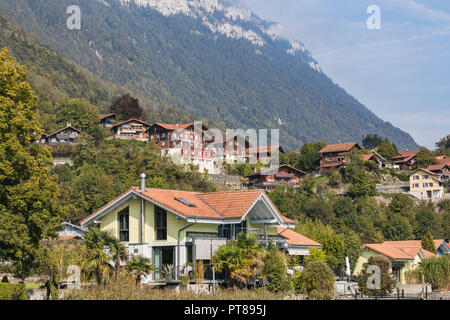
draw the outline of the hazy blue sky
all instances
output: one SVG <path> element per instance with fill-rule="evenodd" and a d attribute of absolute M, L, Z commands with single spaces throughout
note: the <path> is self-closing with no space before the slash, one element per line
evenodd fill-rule
<path fill-rule="evenodd" d="M 303 42 L 326 74 L 381 118 L 410 133 L 418 144 L 433 148 L 436 141 L 450 133 L 450 1 L 444 0 L 320 0 L 241 0 L 263 19 L 282 23 L 285 37 Z M 369 5 L 378 5 L 381 10 L 381 30 L 369 30 L 365 24 L 369 16 L 366 12 Z"/>

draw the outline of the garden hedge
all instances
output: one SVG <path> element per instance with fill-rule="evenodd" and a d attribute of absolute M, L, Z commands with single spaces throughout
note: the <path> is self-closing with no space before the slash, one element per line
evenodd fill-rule
<path fill-rule="evenodd" d="M 25 284 L 21 283 L 17 284 L 9 283 L 0 283 L 0 300 L 26 300 L 27 296 L 27 292 Z"/>

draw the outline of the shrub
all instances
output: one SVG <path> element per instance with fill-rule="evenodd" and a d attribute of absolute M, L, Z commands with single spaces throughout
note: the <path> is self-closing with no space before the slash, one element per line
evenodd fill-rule
<path fill-rule="evenodd" d="M 405 274 L 405 279 L 407 284 L 420 284 L 421 282 L 421 274 L 420 270 L 416 268 L 416 269 L 406 271 Z"/>
<path fill-rule="evenodd" d="M 272 292 L 287 291 L 290 289 L 290 282 L 287 276 L 287 260 L 285 255 L 279 250 L 275 247 L 271 246 L 264 256 L 263 261 L 263 266 L 262 273 L 268 280 L 267 289 Z"/>
<path fill-rule="evenodd" d="M 450 257 L 444 256 L 439 257 L 435 257 L 424 259 L 419 263 L 419 268 L 426 282 L 431 284 L 433 289 L 441 289 L 450 287 Z"/>
<path fill-rule="evenodd" d="M 315 261 L 308 264 L 302 272 L 296 273 L 293 281 L 294 287 L 297 293 L 304 294 L 304 293 L 308 294 L 309 299 L 316 300 L 331 300 L 334 296 L 334 287 L 335 279 L 331 270 L 325 262 L 321 261 Z"/>
<path fill-rule="evenodd" d="M 0 283 L 0 300 L 26 300 L 27 294 L 26 288 L 25 284 L 21 283 L 17 284 L 7 283 Z"/>
<path fill-rule="evenodd" d="M 396 283 L 396 279 L 391 275 L 390 270 L 390 262 L 386 257 L 382 256 L 377 256 L 373 257 L 370 257 L 367 263 L 364 264 L 363 269 L 358 281 L 358 285 L 361 291 L 365 294 L 370 296 L 381 295 L 383 296 L 391 294 Z M 380 289 L 372 289 L 367 286 L 369 278 L 374 274 L 367 271 L 368 267 L 374 265 L 380 268 Z"/>

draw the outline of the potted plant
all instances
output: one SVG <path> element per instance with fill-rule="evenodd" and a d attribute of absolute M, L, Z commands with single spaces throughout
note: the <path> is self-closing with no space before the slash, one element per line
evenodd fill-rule
<path fill-rule="evenodd" d="M 164 277 L 165 275 L 166 282 L 170 282 L 172 279 L 173 274 L 174 270 L 174 266 L 171 264 L 167 264 L 162 267 L 162 273 Z"/>

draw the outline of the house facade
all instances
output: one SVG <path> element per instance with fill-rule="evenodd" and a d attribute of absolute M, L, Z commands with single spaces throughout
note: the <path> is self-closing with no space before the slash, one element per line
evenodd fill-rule
<path fill-rule="evenodd" d="M 245 177 L 249 179 L 249 187 L 253 188 L 257 188 L 266 190 L 270 190 L 281 184 L 293 186 L 294 187 L 299 187 L 301 179 L 307 175 L 307 173 L 285 164 L 271 168 L 264 168 L 257 172 Z"/>
<path fill-rule="evenodd" d="M 443 198 L 444 194 L 444 189 L 442 181 L 439 179 L 438 175 L 426 169 L 419 169 L 410 174 L 410 190 L 409 194 L 419 199 L 424 200 L 439 200 Z"/>
<path fill-rule="evenodd" d="M 380 169 L 382 169 L 386 167 L 386 160 L 379 154 L 374 150 L 372 150 L 371 149 L 370 154 L 364 155 L 363 154 L 362 159 L 365 162 L 373 161 L 378 167 Z"/>
<path fill-rule="evenodd" d="M 278 246 L 287 250 L 297 248 L 295 244 L 291 244 L 278 236 L 279 228 L 294 228 L 295 222 L 281 215 L 265 193 L 261 190 L 209 193 L 202 193 L 145 188 L 145 177 L 141 175 L 141 188 L 131 188 L 82 221 L 80 226 L 89 228 L 97 227 L 110 233 L 121 240 L 131 254 L 141 255 L 152 259 L 156 269 L 154 273 L 147 276 L 144 282 L 152 283 L 162 281 L 162 270 L 165 265 L 173 265 L 175 271 L 172 278 L 179 281 L 183 272 L 189 264 L 209 263 L 216 249 L 241 233 L 251 233 L 256 234 L 261 243 L 266 244 L 270 241 L 274 241 Z M 302 254 L 308 253 L 302 250 Z"/>
<path fill-rule="evenodd" d="M 442 157 L 438 157 L 439 164 L 428 166 L 430 167 L 426 168 L 427 170 L 432 172 L 438 176 L 440 180 L 449 180 L 450 178 L 450 159 L 444 156 Z"/>
<path fill-rule="evenodd" d="M 320 163 L 320 170 L 329 169 L 333 169 L 331 168 L 337 169 L 343 166 L 350 161 L 350 152 L 355 149 L 361 150 L 361 148 L 358 143 L 354 142 L 352 143 L 330 144 L 321 149 L 319 152 L 321 156 Z"/>
<path fill-rule="evenodd" d="M 82 133 L 81 131 L 75 128 L 69 123 L 65 127 L 52 133 L 48 135 L 42 135 L 39 141 L 40 144 L 51 145 L 59 145 L 76 144 L 80 144 L 79 137 Z"/>
<path fill-rule="evenodd" d="M 390 272 L 394 275 L 400 284 L 406 284 L 405 272 L 416 269 L 422 259 L 436 256 L 436 255 L 422 248 L 420 241 L 388 241 L 383 243 L 367 244 L 363 244 L 361 250 L 361 254 L 357 261 L 356 265 L 354 269 L 353 275 L 358 276 L 362 271 L 365 265 L 368 261 L 370 257 L 381 256 L 387 257 L 391 264 L 390 268 L 391 268 Z"/>
<path fill-rule="evenodd" d="M 116 121 L 117 119 L 117 117 L 115 113 L 111 113 L 109 114 L 100 114 L 99 117 L 99 125 L 100 125 L 105 128 L 111 128 Z"/>
<path fill-rule="evenodd" d="M 394 164 L 394 168 L 398 168 L 406 170 L 411 170 L 415 162 L 415 158 L 417 154 L 420 150 L 402 150 L 404 151 L 399 151 L 399 154 L 391 159 L 392 160 Z"/>
<path fill-rule="evenodd" d="M 53 161 L 53 165 L 62 165 L 67 164 L 71 166 L 73 165 L 72 154 L 74 146 L 81 143 L 80 138 L 82 131 L 75 128 L 69 123 L 65 127 L 55 132 L 48 135 L 43 134 L 37 142 L 37 143 L 50 146 L 52 151 Z"/>
<path fill-rule="evenodd" d="M 111 127 L 113 134 L 113 139 L 129 140 L 132 139 L 140 141 L 148 141 L 147 130 L 152 126 L 141 120 L 135 119 L 129 119 L 129 120 L 116 124 Z"/>
<path fill-rule="evenodd" d="M 215 166 L 215 150 L 211 140 L 206 135 L 207 128 L 203 126 L 196 132 L 194 123 L 175 125 L 170 124 L 156 123 L 147 130 L 148 137 L 149 141 L 156 143 L 161 149 L 161 156 L 170 156 L 177 164 L 184 165 L 192 164 L 198 166 L 200 172 L 207 172 L 213 174 L 217 174 L 221 173 Z"/>

